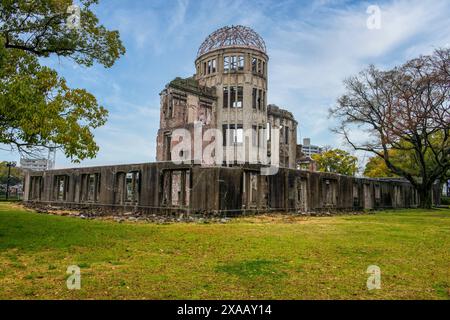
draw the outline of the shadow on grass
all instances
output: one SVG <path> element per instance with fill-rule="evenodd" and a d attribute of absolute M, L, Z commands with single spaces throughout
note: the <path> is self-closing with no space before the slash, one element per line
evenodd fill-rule
<path fill-rule="evenodd" d="M 109 248 L 118 242 L 118 240 L 126 240 L 132 238 L 141 239 L 154 233 L 154 229 L 131 228 L 125 225 L 89 220 L 88 221 L 75 218 L 62 217 L 47 215 L 43 215 L 16 210 L 6 206 L 0 205 L 0 225 L 0 250 L 15 248 L 27 251 L 31 251 L 54 248 L 65 249 L 70 248 L 74 246 L 98 248 Z"/>

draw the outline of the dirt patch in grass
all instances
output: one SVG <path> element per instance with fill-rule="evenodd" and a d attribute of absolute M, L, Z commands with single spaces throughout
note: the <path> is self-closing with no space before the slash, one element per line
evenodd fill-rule
<path fill-rule="evenodd" d="M 296 214 L 275 213 L 269 214 L 250 216 L 240 218 L 236 218 L 235 221 L 239 223 L 264 224 L 323 224 L 332 223 L 336 220 L 333 220 L 334 217 L 315 217 L 307 216 Z"/>

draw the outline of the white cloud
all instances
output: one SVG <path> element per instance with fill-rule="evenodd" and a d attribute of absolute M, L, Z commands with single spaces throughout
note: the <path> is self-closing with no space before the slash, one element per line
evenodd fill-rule
<path fill-rule="evenodd" d="M 292 110 L 299 121 L 303 136 L 311 136 L 315 142 L 325 144 L 333 141 L 332 133 L 328 130 L 334 121 L 326 119 L 326 111 L 343 91 L 342 81 L 347 77 L 359 71 L 372 63 L 382 67 L 390 67 L 422 53 L 428 53 L 438 46 L 447 43 L 449 38 L 450 22 L 448 18 L 450 4 L 445 1 L 396 1 L 381 5 L 382 15 L 382 30 L 369 30 L 366 26 L 367 15 L 366 10 L 368 5 L 360 4 L 341 8 L 325 7 L 331 3 L 335 5 L 335 1 L 316 1 L 314 8 L 318 13 L 309 17 L 302 16 L 296 19 L 274 23 L 274 30 L 266 40 L 269 45 L 269 54 L 271 58 L 270 75 L 270 101 Z"/>
<path fill-rule="evenodd" d="M 177 5 L 175 10 L 171 17 L 171 21 L 169 26 L 168 31 L 171 32 L 175 31 L 177 28 L 182 27 L 182 26 L 185 22 L 185 18 L 189 3 L 189 0 L 177 0 Z"/>

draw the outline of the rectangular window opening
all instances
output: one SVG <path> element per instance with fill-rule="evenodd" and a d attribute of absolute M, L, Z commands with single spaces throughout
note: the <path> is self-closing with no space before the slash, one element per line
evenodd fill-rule
<path fill-rule="evenodd" d="M 238 69 L 239 71 L 243 71 L 244 69 L 244 56 L 239 56 L 238 59 Z"/>
<path fill-rule="evenodd" d="M 228 108 L 229 96 L 229 89 L 228 87 L 224 87 L 223 90 L 223 108 Z"/>
<path fill-rule="evenodd" d="M 212 60 L 209 60 L 208 63 L 207 74 L 211 74 L 212 72 Z"/>
<path fill-rule="evenodd" d="M 257 60 L 258 62 L 257 58 L 252 58 L 252 71 L 253 73 L 257 73 Z"/>
<path fill-rule="evenodd" d="M 260 90 L 262 89 L 258 90 L 258 96 L 257 100 L 258 110 L 261 110 L 262 104 L 262 90 Z"/>
<path fill-rule="evenodd" d="M 224 136 L 223 134 L 224 142 L 224 146 L 227 146 L 229 140 L 230 146 L 238 144 L 242 144 L 244 140 L 244 136 L 243 127 L 242 125 L 236 125 L 238 126 L 233 125 L 227 126 L 229 125 L 224 125 L 223 128 Z"/>
<path fill-rule="evenodd" d="M 231 65 L 231 61 L 230 56 L 224 56 L 224 72 L 229 72 L 230 70 Z"/>
<path fill-rule="evenodd" d="M 289 127 L 285 127 L 285 134 L 284 136 L 285 140 L 285 144 L 288 145 L 289 145 L 289 129 L 290 131 Z"/>
<path fill-rule="evenodd" d="M 140 174 L 138 171 L 135 171 L 127 173 L 126 178 L 126 201 L 129 202 L 134 203 L 138 202 L 139 189 L 140 185 Z"/>
<path fill-rule="evenodd" d="M 237 89 L 237 94 L 236 101 L 233 101 L 232 107 L 235 108 L 242 108 L 243 106 L 243 88 L 242 86 L 238 86 Z M 233 86 L 232 90 L 235 88 Z M 233 96 L 233 92 L 232 91 L 232 96 Z"/>
<path fill-rule="evenodd" d="M 236 71 L 238 66 L 238 60 L 236 56 L 231 56 L 231 63 L 230 67 L 231 71 Z"/>

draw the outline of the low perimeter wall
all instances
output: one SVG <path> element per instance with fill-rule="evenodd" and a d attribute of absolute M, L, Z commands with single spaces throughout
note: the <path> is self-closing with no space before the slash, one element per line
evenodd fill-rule
<path fill-rule="evenodd" d="M 169 214 L 182 213 L 232 216 L 247 213 L 278 211 L 298 213 L 317 212 L 355 211 L 366 209 L 401 208 L 417 207 L 419 200 L 417 193 L 409 183 L 403 180 L 366 179 L 323 173 L 302 171 L 280 168 L 277 174 L 269 176 L 261 175 L 259 166 L 226 167 L 204 167 L 193 165 L 175 165 L 171 163 L 150 163 L 146 164 L 125 165 L 32 172 L 26 173 L 24 201 L 29 203 L 59 206 L 76 209 L 85 208 L 95 209 L 100 213 L 120 213 L 134 211 L 155 214 Z"/>

